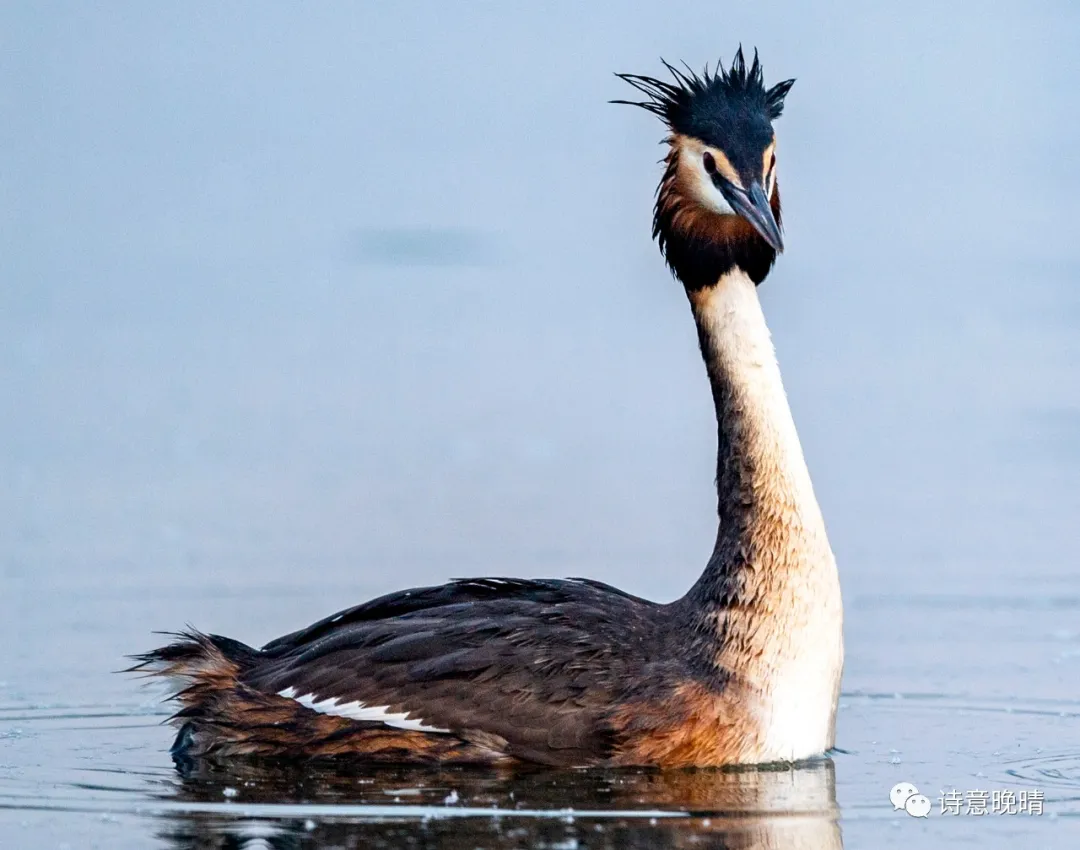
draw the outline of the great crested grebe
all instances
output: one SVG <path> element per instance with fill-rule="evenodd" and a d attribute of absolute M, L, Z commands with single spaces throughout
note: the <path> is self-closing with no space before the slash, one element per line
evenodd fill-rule
<path fill-rule="evenodd" d="M 669 604 L 656 604 L 592 580 L 468 579 L 391 594 L 349 609 L 255 649 L 228 638 L 189 631 L 169 645 L 137 657 L 134 669 L 174 679 L 179 689 L 174 758 L 252 756 L 295 758 L 343 756 L 382 762 L 500 763 L 521 760 L 556 766 L 610 765 L 701 766 L 797 761 L 832 748 L 843 657 L 841 597 L 836 567 L 784 390 L 756 290 L 782 248 L 773 128 L 793 80 L 766 89 L 757 55 L 748 69 L 741 47 L 731 66 L 698 75 L 666 65 L 674 81 L 619 74 L 649 99 L 637 104 L 661 117 L 671 133 L 655 207 L 653 232 L 668 264 L 687 290 L 714 399 L 718 426 L 717 476 L 719 532 L 705 571 L 685 596 Z"/>

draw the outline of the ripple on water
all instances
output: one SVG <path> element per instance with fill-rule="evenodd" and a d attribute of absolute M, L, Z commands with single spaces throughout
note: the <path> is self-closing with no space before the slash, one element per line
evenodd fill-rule
<path fill-rule="evenodd" d="M 1014 697 L 984 697 L 939 693 L 883 692 L 853 691 L 842 694 L 842 706 L 851 706 L 863 701 L 873 703 L 877 709 L 884 710 L 920 711 L 983 714 L 1024 715 L 1066 718 L 1080 718 L 1080 700 L 1048 699 L 1029 698 L 1021 700 Z"/>
<path fill-rule="evenodd" d="M 1080 790 L 1080 749 L 1065 752 L 1051 753 L 1042 753 L 1006 762 L 1004 773 L 1011 779 L 1030 786 Z"/>

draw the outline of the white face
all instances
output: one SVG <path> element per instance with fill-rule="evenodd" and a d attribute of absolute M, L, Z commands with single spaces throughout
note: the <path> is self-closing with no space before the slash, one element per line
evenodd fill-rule
<path fill-rule="evenodd" d="M 718 214 L 736 214 L 713 180 L 709 171 L 710 167 L 737 188 L 746 189 L 740 177 L 722 152 L 692 137 L 678 136 L 674 143 L 679 152 L 679 162 L 680 178 L 685 192 L 705 208 Z M 767 197 L 771 197 L 776 181 L 775 141 L 766 148 L 763 157 L 761 182 Z"/>
<path fill-rule="evenodd" d="M 724 157 L 717 158 L 716 152 L 695 139 L 687 139 L 685 144 L 680 146 L 679 165 L 684 172 L 687 186 L 693 198 L 706 209 L 719 214 L 736 214 L 713 180 L 705 165 L 707 156 L 711 157 L 716 168 L 737 186 L 741 186 L 736 173 L 730 167 Z"/>

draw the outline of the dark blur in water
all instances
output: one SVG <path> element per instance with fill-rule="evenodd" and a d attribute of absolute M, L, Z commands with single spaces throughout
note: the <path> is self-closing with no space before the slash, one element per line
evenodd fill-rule
<path fill-rule="evenodd" d="M 0 846 L 202 847 L 217 846 L 681 846 L 692 842 L 817 847 L 858 846 L 1074 847 L 1080 828 L 1080 487 L 1080 127 L 1076 96 L 1080 10 L 1073 4 L 820 3 L 809 6 L 703 3 L 603 4 L 482 5 L 436 3 L 343 5 L 6 4 L 0 12 L 0 793 Z M 649 115 L 604 103 L 626 94 L 612 71 L 659 72 L 659 55 L 699 66 L 742 43 L 760 47 L 768 79 L 799 78 L 778 127 L 788 249 L 761 292 L 845 585 L 848 660 L 835 766 L 767 774 L 630 775 L 176 776 L 156 695 L 111 672 L 157 640 L 150 631 L 191 623 L 257 644 L 375 593 L 462 575 L 590 575 L 660 601 L 680 596 L 704 564 L 714 534 L 712 410 L 688 310 L 647 235 L 662 129 Z M 942 789 L 1043 789 L 1045 815 L 948 818 L 936 812 Z M 911 780 L 936 802 L 925 822 L 892 811 L 887 789 Z M 499 819 L 476 814 L 493 806 L 527 813 Z"/>

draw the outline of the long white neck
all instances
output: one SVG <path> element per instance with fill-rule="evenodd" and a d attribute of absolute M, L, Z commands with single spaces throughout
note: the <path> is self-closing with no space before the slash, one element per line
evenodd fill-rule
<path fill-rule="evenodd" d="M 832 723 L 842 662 L 840 591 L 836 567 L 783 385 L 774 350 L 754 284 L 737 266 L 712 286 L 690 294 L 715 403 L 718 426 L 717 480 L 719 527 L 715 549 L 706 570 L 687 596 L 699 610 L 722 619 L 725 638 L 719 662 L 761 696 L 767 751 L 783 758 L 808 756 L 831 745 Z"/>
<path fill-rule="evenodd" d="M 802 542 L 817 549 L 820 556 L 829 550 L 824 525 L 782 381 L 770 335 L 753 282 L 737 268 L 722 277 L 715 286 L 692 294 L 691 299 L 716 407 L 718 431 L 717 486 L 720 523 L 716 555 L 727 556 L 735 544 L 767 546 L 779 540 L 755 540 L 763 525 L 779 521 Z"/>

